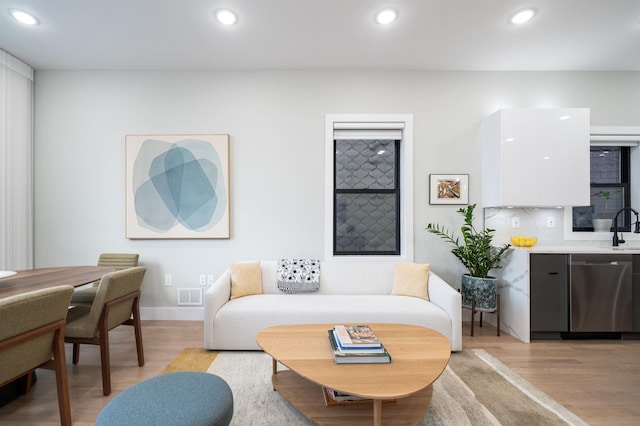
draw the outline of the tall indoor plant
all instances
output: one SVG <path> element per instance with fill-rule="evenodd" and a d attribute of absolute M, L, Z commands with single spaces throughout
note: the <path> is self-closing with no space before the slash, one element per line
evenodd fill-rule
<path fill-rule="evenodd" d="M 439 236 L 453 245 L 451 252 L 458 258 L 467 269 L 468 273 L 462 276 L 462 304 L 467 307 L 471 306 L 471 299 L 475 294 L 476 300 L 476 309 L 490 311 L 496 310 L 497 278 L 489 276 L 490 271 L 501 268 L 500 263 L 503 255 L 511 244 L 505 244 L 496 248 L 492 243 L 495 230 L 488 228 L 477 230 L 473 224 L 476 203 L 456 211 L 464 216 L 464 223 L 461 227 L 462 240 L 442 226 L 435 224 L 429 223 L 426 228 L 429 232 Z"/>

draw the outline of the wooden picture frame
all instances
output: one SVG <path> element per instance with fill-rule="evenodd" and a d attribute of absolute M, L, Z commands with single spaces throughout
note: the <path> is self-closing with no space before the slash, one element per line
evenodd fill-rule
<path fill-rule="evenodd" d="M 429 204 L 460 205 L 466 205 L 469 201 L 469 174 L 429 174 L 430 183 Z"/>
<path fill-rule="evenodd" d="M 126 239 L 230 239 L 229 160 L 229 134 L 185 134 L 181 135 L 127 135 L 125 139 L 125 197 Z"/>

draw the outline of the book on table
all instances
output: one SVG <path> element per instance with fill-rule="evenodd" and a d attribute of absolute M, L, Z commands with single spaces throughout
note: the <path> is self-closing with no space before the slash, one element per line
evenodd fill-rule
<path fill-rule="evenodd" d="M 334 330 L 328 330 L 328 335 L 333 357 L 336 363 L 341 364 L 360 364 L 367 363 L 371 364 L 376 363 L 391 363 L 391 357 L 387 350 L 381 345 L 382 352 L 374 353 L 357 349 L 344 349 L 339 346 Z"/>
<path fill-rule="evenodd" d="M 330 388 L 322 387 L 323 392 L 326 406 L 332 405 L 353 404 L 363 404 L 372 403 L 372 399 L 359 397 L 343 393 Z"/>
<path fill-rule="evenodd" d="M 341 353 L 348 354 L 356 354 L 354 353 L 363 354 L 375 354 L 384 353 L 385 351 L 384 347 L 380 344 L 381 345 L 375 347 L 365 346 L 359 347 L 361 346 L 343 347 L 337 333 L 335 328 L 332 330 L 337 347 L 336 351 Z"/>
<path fill-rule="evenodd" d="M 336 335 L 341 347 L 348 348 L 380 348 L 382 345 L 379 338 L 378 338 L 370 327 L 366 325 L 336 325 L 334 328 Z"/>
<path fill-rule="evenodd" d="M 338 405 L 353 404 L 372 404 L 373 400 L 369 398 L 358 397 L 358 396 L 347 394 L 330 388 L 322 387 L 322 390 L 326 406 Z M 396 399 L 389 399 L 381 401 L 384 403 L 391 402 L 396 402 Z"/>

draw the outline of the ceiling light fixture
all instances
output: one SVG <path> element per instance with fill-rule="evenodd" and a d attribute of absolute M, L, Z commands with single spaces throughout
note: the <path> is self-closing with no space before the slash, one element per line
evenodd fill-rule
<path fill-rule="evenodd" d="M 26 12 L 20 10 L 14 9 L 12 9 L 8 11 L 12 17 L 18 21 L 26 25 L 36 25 L 38 24 L 38 20 L 32 15 Z"/>
<path fill-rule="evenodd" d="M 535 15 L 536 14 L 535 10 L 531 9 L 526 9 L 521 11 L 520 11 L 515 14 L 511 17 L 509 21 L 513 24 L 520 25 L 525 23 L 532 19 Z"/>
<path fill-rule="evenodd" d="M 214 14 L 215 18 L 221 23 L 225 25 L 232 25 L 236 23 L 237 21 L 237 15 L 233 12 L 227 9 L 219 9 L 214 12 Z"/>
<path fill-rule="evenodd" d="M 389 24 L 393 22 L 397 19 L 398 15 L 398 11 L 394 9 L 390 8 L 386 8 L 381 10 L 376 13 L 374 19 L 378 24 L 385 25 Z"/>

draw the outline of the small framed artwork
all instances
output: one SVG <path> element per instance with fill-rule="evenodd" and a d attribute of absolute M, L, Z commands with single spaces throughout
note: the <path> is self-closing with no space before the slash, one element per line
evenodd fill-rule
<path fill-rule="evenodd" d="M 454 205 L 459 204 L 464 205 L 468 204 L 469 184 L 469 174 L 430 174 L 430 191 L 429 204 L 450 204 Z"/>

